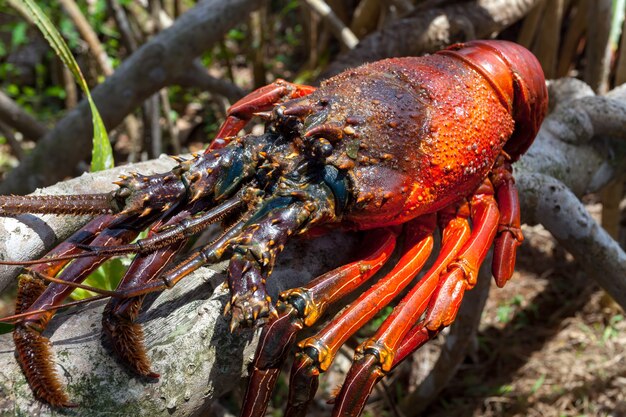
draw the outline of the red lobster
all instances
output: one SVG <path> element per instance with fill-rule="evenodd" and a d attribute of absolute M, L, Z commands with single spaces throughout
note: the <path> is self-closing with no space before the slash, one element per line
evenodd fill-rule
<path fill-rule="evenodd" d="M 399 233 L 405 233 L 404 245 L 397 265 L 314 336 L 300 341 L 292 371 L 287 416 L 303 416 L 317 388 L 319 374 L 327 370 L 342 343 L 408 286 L 429 257 L 436 227 L 442 235 L 441 249 L 432 267 L 412 287 L 373 337 L 358 346 L 352 367 L 336 399 L 332 416 L 358 416 L 376 381 L 454 320 L 465 291 L 474 287 L 479 266 L 494 242 L 493 276 L 500 287 L 512 276 L 516 248 L 522 241 L 518 198 L 510 166 L 531 145 L 548 107 L 544 75 L 535 57 L 523 47 L 504 41 L 476 41 L 459 44 L 426 57 L 389 59 L 351 69 L 324 82 L 319 89 L 278 81 L 248 95 L 230 108 L 227 119 L 206 153 L 182 161 L 170 172 L 152 176 L 132 175 L 117 182 L 120 188 L 108 194 L 35 197 L 3 196 L 0 201 L 0 213 L 7 215 L 23 213 L 100 214 L 71 238 L 62 243 L 20 277 L 14 337 L 19 362 L 37 398 L 57 407 L 72 406 L 54 371 L 47 340 L 41 334 L 57 308 L 91 271 L 110 257 L 129 252 L 138 253 L 116 292 L 99 291 L 110 298 L 102 325 L 120 359 L 139 375 L 153 376 L 136 319 L 145 293 L 167 289 L 197 268 L 228 257 L 231 328 L 265 321 L 241 416 L 262 416 L 280 369 L 301 328 L 315 324 L 331 306 L 365 283 L 389 259 Z M 348 230 L 370 230 L 368 249 L 360 259 L 318 277 L 304 287 L 284 291 L 274 306 L 264 288 L 277 256 L 292 235 L 315 235 L 336 227 Z M 174 262 L 188 238 L 223 218 L 228 220 L 221 237 Z M 266 119 L 266 132 L 259 136 L 236 136 L 254 115 Z M 131 244 L 141 230 L 149 228 L 150 235 Z"/>

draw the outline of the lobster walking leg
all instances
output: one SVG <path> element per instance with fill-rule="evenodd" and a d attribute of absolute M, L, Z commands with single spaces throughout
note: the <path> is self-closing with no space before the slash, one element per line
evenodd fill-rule
<path fill-rule="evenodd" d="M 112 298 L 105 308 L 102 320 L 104 334 L 108 337 L 117 356 L 129 369 L 139 375 L 156 378 L 160 375 L 151 371 L 150 364 L 143 342 L 143 331 L 140 325 L 135 322 L 142 305 L 144 296 L 123 299 Z M 160 249 L 148 254 L 139 254 L 133 261 L 117 289 L 130 288 L 153 280 L 162 272 L 164 268 L 182 248 L 186 241 L 179 241 L 168 247 Z"/>
<path fill-rule="evenodd" d="M 245 219 L 241 219 L 221 236 L 217 240 L 194 251 L 187 257 L 156 279 L 133 287 L 125 288 L 121 288 L 116 291 L 116 297 L 122 299 L 137 297 L 153 292 L 158 292 L 171 288 L 175 285 L 182 279 L 194 271 L 206 264 L 218 262 L 228 247 L 228 242 L 242 230 L 245 223 Z"/>
<path fill-rule="evenodd" d="M 72 405 L 59 382 L 51 362 L 52 354 L 48 343 L 36 334 L 29 334 L 22 324 L 18 323 L 16 327 L 16 331 L 26 336 L 27 340 L 22 342 L 22 347 L 18 349 L 18 358 L 23 369 L 29 369 L 31 374 L 25 372 L 36 396 L 40 398 L 54 399 L 58 405 Z M 15 312 L 19 314 L 27 311 L 36 300 L 40 298 L 47 288 L 43 280 L 37 274 L 56 275 L 70 260 L 50 262 L 33 266 L 26 272 L 20 275 L 18 289 Z M 98 233 L 112 222 L 113 216 L 107 215 L 98 217 L 90 222 L 65 241 L 61 243 L 47 254 L 48 259 L 60 256 L 70 255 L 79 251 L 75 244 L 91 240 Z M 36 352 L 42 356 L 37 367 L 27 366 L 29 352 Z M 31 344 L 39 345 L 39 351 L 27 343 L 28 338 L 32 340 Z"/>
<path fill-rule="evenodd" d="M 172 287 L 181 279 L 203 265 L 219 261 L 228 249 L 232 249 L 233 255 L 229 264 L 228 281 L 231 291 L 231 300 L 227 308 L 233 310 L 231 324 L 233 330 L 240 324 L 254 321 L 259 315 L 264 316 L 272 313 L 273 309 L 265 289 L 265 279 L 271 272 L 277 254 L 283 249 L 285 240 L 296 231 L 299 226 L 311 217 L 311 207 L 295 202 L 290 198 L 281 198 L 265 201 L 256 214 L 254 209 L 245 215 L 218 239 L 210 244 L 200 249 L 168 271 L 156 281 L 146 283 L 133 288 L 119 290 L 116 295 L 120 298 L 132 297 Z"/>
<path fill-rule="evenodd" d="M 359 260 L 340 267 L 317 278 L 305 287 L 286 291 L 281 294 L 277 307 L 279 317 L 263 328 L 253 364 L 250 369 L 250 377 L 241 412 L 241 417 L 260 417 L 264 416 L 276 379 L 285 360 L 295 342 L 296 333 L 305 326 L 312 326 L 326 310 L 328 306 L 341 298 L 375 274 L 385 263 L 393 251 L 396 240 L 396 232 L 390 228 L 370 232 L 365 240 L 372 242 L 372 248 Z"/>
<path fill-rule="evenodd" d="M 444 241 L 442 251 L 436 263 L 415 288 L 411 291 L 383 324 L 376 334 L 357 348 L 354 362 L 336 401 L 332 416 L 355 416 L 359 415 L 375 383 L 399 362 L 398 348 L 404 344 L 403 356 L 410 346 L 416 348 L 435 335 L 454 320 L 465 289 L 475 286 L 477 271 L 485 256 L 496 232 L 499 215 L 493 196 L 493 188 L 489 182 L 485 181 L 476 192 L 471 201 L 471 216 L 473 220 L 473 230 L 471 236 L 459 240 L 464 244 L 459 246 L 459 241 Z M 427 308 L 428 310 L 423 324 L 416 326 L 412 332 L 411 327 Z M 466 222 L 459 230 L 465 235 L 468 229 Z M 407 333 L 415 337 L 407 339 Z M 448 243 L 455 248 L 446 247 Z"/>
<path fill-rule="evenodd" d="M 144 300 L 143 296 L 122 299 L 118 298 L 112 298 L 105 308 L 102 320 L 104 334 L 108 337 L 117 356 L 129 369 L 139 375 L 155 378 L 159 376 L 151 370 L 150 364 L 143 341 L 143 328 L 135 322 Z M 123 277 L 118 286 L 118 290 L 130 288 L 152 281 L 158 277 L 169 263 L 180 251 L 186 242 L 187 237 L 183 230 L 179 230 L 182 237 L 178 237 L 170 245 L 151 249 L 148 253 L 141 253 L 137 255 Z M 160 229 L 174 226 L 170 229 L 177 229 L 176 225 L 188 219 L 194 213 L 188 209 L 181 212 L 171 218 L 163 224 L 160 223 L 152 226 L 150 233 L 154 235 Z M 149 236 L 148 240 L 154 236 Z"/>
<path fill-rule="evenodd" d="M 384 307 L 390 303 L 410 282 L 423 266 L 431 252 L 433 244 L 432 234 L 436 226 L 436 215 L 425 215 L 409 223 L 405 229 L 405 246 L 404 253 L 393 270 L 363 294 L 350 306 L 314 336 L 301 341 L 298 345 L 300 349 L 296 356 L 292 370 L 290 381 L 290 393 L 285 415 L 289 417 L 304 416 L 309 404 L 313 398 L 317 389 L 319 374 L 327 370 L 339 349 L 345 342 L 352 335 Z"/>
<path fill-rule="evenodd" d="M 13 334 L 18 360 L 30 385 L 34 388 L 35 395 L 42 400 L 54 406 L 71 406 L 69 399 L 61 386 L 55 371 L 48 339 L 41 335 L 55 311 L 47 311 L 27 316 L 18 323 Z M 21 299 L 17 309 L 25 312 L 38 310 L 60 305 L 74 289 L 73 287 L 55 283 L 49 285 L 42 291 L 43 287 L 41 283 L 37 284 L 28 279 L 23 285 Z M 124 216 L 112 218 L 109 227 L 103 230 L 93 239 L 94 243 L 104 245 L 126 243 L 136 237 L 139 232 L 150 222 L 151 218 L 140 218 L 128 219 Z M 105 261 L 108 257 L 89 257 L 75 260 L 60 273 L 59 278 L 66 281 L 75 282 L 81 282 L 96 268 Z M 51 269 L 46 271 L 47 266 L 37 266 L 39 272 L 56 272 Z M 123 220 L 130 220 L 118 229 L 114 225 Z M 52 268 L 59 270 L 63 261 L 58 261 Z M 71 247 L 64 247 L 61 251 L 75 250 Z M 88 227 L 96 226 L 98 222 L 91 222 Z M 36 296 L 37 291 L 41 294 Z M 53 255 L 59 251 L 55 250 Z"/>
<path fill-rule="evenodd" d="M 139 252 L 128 269 L 118 286 L 117 291 L 132 289 L 153 281 L 157 279 L 169 263 L 181 250 L 190 236 L 202 230 L 209 224 L 217 220 L 240 202 L 233 199 L 234 204 L 223 204 L 196 217 L 191 217 L 196 213 L 204 209 L 207 204 L 199 202 L 152 226 L 148 238 L 140 240 L 133 244 L 116 247 L 121 248 L 135 245 Z M 143 331 L 141 326 L 135 322 L 143 303 L 144 295 L 134 297 L 124 298 L 112 298 L 105 308 L 102 321 L 104 334 L 110 339 L 113 348 L 119 359 L 136 374 L 153 378 L 160 376 L 151 371 L 150 364 L 143 341 Z M 107 252 L 107 246 L 98 248 L 98 251 Z"/>
<path fill-rule="evenodd" d="M 247 95 L 235 103 L 228 109 L 226 119 L 208 149 L 207 152 L 222 148 L 230 142 L 229 137 L 236 136 L 239 131 L 243 129 L 255 113 L 269 110 L 282 101 L 303 97 L 315 91 L 314 87 L 292 83 L 279 79 L 271 84 L 262 87 Z"/>
<path fill-rule="evenodd" d="M 516 252 L 517 248 L 523 241 L 523 235 L 520 227 L 521 225 L 519 198 L 518 193 L 512 173 L 512 168 L 509 162 L 501 162 L 500 160 L 496 162 L 496 167 L 491 175 L 491 179 L 495 188 L 496 199 L 501 215 L 497 234 L 494 240 L 494 252 L 492 264 L 492 273 L 496 283 L 499 287 L 503 287 L 512 276 L 516 259 Z"/>

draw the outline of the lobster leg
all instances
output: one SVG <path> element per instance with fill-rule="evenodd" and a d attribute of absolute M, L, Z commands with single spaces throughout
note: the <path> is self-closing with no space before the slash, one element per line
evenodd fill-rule
<path fill-rule="evenodd" d="M 45 291 L 47 287 L 44 281 L 37 274 L 56 275 L 70 260 L 63 261 L 54 261 L 33 266 L 26 272 L 20 275 L 19 280 L 15 312 L 17 314 L 27 311 L 31 306 Z M 43 355 L 39 369 L 32 372 L 29 380 L 34 391 L 38 397 L 56 398 L 58 403 L 69 405 L 69 399 L 63 390 L 50 363 L 51 352 L 48 343 L 40 343 L 40 349 L 39 353 Z M 66 240 L 58 245 L 47 254 L 47 258 L 55 258 L 59 256 L 71 255 L 79 251 L 76 244 L 90 240 L 113 221 L 114 216 L 106 215 L 94 219 Z M 20 359 L 27 353 L 30 347 L 24 347 L 22 351 Z M 18 323 L 16 329 L 20 332 L 25 332 Z M 38 339 L 36 335 L 32 335 L 34 340 Z M 22 360 L 20 362 L 24 368 Z"/>
<path fill-rule="evenodd" d="M 345 341 L 384 307 L 390 303 L 409 283 L 423 266 L 431 252 L 433 244 L 432 234 L 436 226 L 436 219 L 434 215 L 426 215 L 408 224 L 405 233 L 406 237 L 404 253 L 395 268 L 361 296 L 322 330 L 314 336 L 301 341 L 298 345 L 300 349 L 293 366 L 290 381 L 290 393 L 285 416 L 291 417 L 304 416 L 310 402 L 313 398 L 317 389 L 319 374 L 327 370 L 339 349 Z"/>
<path fill-rule="evenodd" d="M 110 255 L 108 256 L 130 253 L 134 253 L 143 254 L 153 252 L 186 239 L 204 230 L 210 225 L 219 221 L 243 203 L 240 197 L 236 196 L 213 208 L 199 215 L 193 217 L 188 211 L 183 212 L 184 215 L 178 215 L 160 227 L 154 227 L 151 233 L 148 237 L 129 244 L 110 247 L 108 246 L 80 245 L 81 248 L 99 256 Z"/>
<path fill-rule="evenodd" d="M 277 304 L 278 318 L 264 327 L 250 372 L 250 376 L 241 413 L 242 417 L 263 417 L 281 367 L 295 342 L 296 333 L 305 326 L 312 326 L 326 310 L 329 304 L 333 303 L 375 274 L 386 262 L 394 249 L 397 233 L 391 229 L 381 229 L 368 233 L 366 240 L 372 242 L 373 247 L 359 260 L 340 267 L 317 278 L 305 287 L 286 291 L 280 295 L 280 300 Z"/>
<path fill-rule="evenodd" d="M 102 321 L 104 334 L 108 337 L 117 356 L 128 368 L 137 374 L 157 379 L 159 375 L 151 371 L 150 364 L 143 342 L 143 331 L 141 325 L 135 322 L 144 300 L 144 296 L 122 299 L 112 297 L 105 308 Z M 160 249 L 148 254 L 139 254 L 133 261 L 118 288 L 131 288 L 145 282 L 149 282 L 159 275 L 165 267 L 182 248 L 186 241 L 179 241 L 169 247 Z"/>
<path fill-rule="evenodd" d="M 216 263 L 220 260 L 227 249 L 229 241 L 242 231 L 246 218 L 240 220 L 215 241 L 196 250 L 169 270 L 156 279 L 133 287 L 121 288 L 116 291 L 116 298 L 124 299 L 136 297 L 153 292 L 163 291 L 174 286 L 182 279 L 194 271 L 206 264 Z"/>
<path fill-rule="evenodd" d="M 461 239 L 462 247 L 456 242 L 444 241 L 442 252 L 435 264 L 415 288 L 411 291 L 383 324 L 376 334 L 358 347 L 354 362 L 343 386 L 335 402 L 333 416 L 359 416 L 374 385 L 402 359 L 435 335 L 454 320 L 465 290 L 470 289 L 475 285 L 477 271 L 487 253 L 496 233 L 499 217 L 491 183 L 486 179 L 476 192 L 471 201 L 471 215 L 473 222 L 473 230 L 469 238 Z M 422 323 L 410 329 L 428 307 L 428 311 Z M 467 224 L 459 229 L 467 233 Z"/>
<path fill-rule="evenodd" d="M 492 264 L 492 273 L 498 287 L 503 287 L 513 274 L 516 257 L 516 252 L 517 248 L 524 240 L 521 228 L 519 198 L 518 193 L 512 173 L 512 168 L 510 162 L 501 162 L 505 157 L 501 156 L 491 176 L 491 179 L 495 188 L 496 198 L 501 215 L 497 234 L 494 243 L 494 252 Z"/>
<path fill-rule="evenodd" d="M 314 87 L 292 83 L 279 79 L 274 82 L 258 89 L 247 95 L 235 103 L 228 109 L 226 119 L 206 152 L 209 152 L 224 147 L 230 142 L 229 138 L 237 135 L 245 126 L 256 113 L 269 110 L 282 101 L 303 97 L 315 91 Z"/>
<path fill-rule="evenodd" d="M 143 296 L 122 299 L 118 298 L 111 298 L 105 308 L 102 321 L 103 327 L 103 332 L 110 341 L 113 349 L 120 360 L 131 370 L 137 374 L 157 379 L 159 375 L 151 371 L 150 364 L 143 341 L 143 330 L 140 324 L 135 322 L 144 300 Z M 186 242 L 188 228 L 183 228 L 179 232 L 181 236 L 166 246 L 151 249 L 146 253 L 141 253 L 137 255 L 121 280 L 117 289 L 133 288 L 156 279 L 173 258 L 181 251 Z M 160 222 L 152 226 L 150 233 L 154 236 L 157 231 L 165 228 L 178 229 L 180 224 L 187 221 L 194 211 L 199 211 L 201 206 L 197 205 L 175 215 L 164 223 Z"/>
<path fill-rule="evenodd" d="M 18 360 L 33 391 L 37 397 L 53 406 L 67 407 L 72 406 L 58 379 L 53 362 L 49 340 L 40 334 L 56 311 L 47 311 L 30 315 L 19 322 L 16 326 L 13 334 Z M 44 288 L 41 281 L 29 277 L 21 284 L 18 310 L 28 312 L 60 305 L 67 296 L 73 291 L 73 287 L 61 284 L 53 283 Z M 118 228 L 114 226 L 119 221 L 126 220 L 126 216 L 116 216 L 108 227 L 100 232 L 92 241 L 98 244 L 116 244 L 125 243 L 133 239 L 152 219 L 148 218 L 138 218 L 130 219 L 130 223 Z M 75 260 L 62 271 L 58 278 L 66 281 L 79 282 L 107 259 L 107 257 L 89 257 Z M 60 261 L 50 268 L 59 269 L 64 261 Z M 34 271 L 35 277 L 37 271 L 41 272 L 48 267 L 43 265 Z M 67 247 L 61 251 L 75 250 L 71 247 Z M 87 227 L 96 225 L 93 220 Z M 44 272 L 56 272 L 51 269 Z"/>

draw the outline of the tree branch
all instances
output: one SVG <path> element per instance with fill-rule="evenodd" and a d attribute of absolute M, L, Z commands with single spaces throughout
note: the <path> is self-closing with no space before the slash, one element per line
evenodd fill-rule
<path fill-rule="evenodd" d="M 305 0 L 305 5 L 315 12 L 319 14 L 329 26 L 334 35 L 339 39 L 342 45 L 349 49 L 353 49 L 358 43 L 358 39 L 348 26 L 347 28 L 341 20 L 333 11 L 327 3 L 321 0 Z"/>
<path fill-rule="evenodd" d="M 169 28 L 158 34 L 134 53 L 104 82 L 91 93 L 101 113 L 105 126 L 109 130 L 115 127 L 130 113 L 147 98 L 162 88 L 178 79 L 192 66 L 193 60 L 217 41 L 245 15 L 260 5 L 260 0 L 204 0 L 184 14 Z M 92 130 L 90 113 L 87 103 L 83 101 L 57 124 L 53 130 L 42 139 L 34 151 L 16 168 L 9 173 L 0 187 L 0 194 L 24 194 L 38 187 L 51 184 L 65 177 L 74 175 L 77 162 L 90 158 Z"/>
<path fill-rule="evenodd" d="M 521 173 L 516 176 L 516 182 L 520 193 L 523 217 L 526 223 L 541 223 L 556 239 L 564 248 L 572 254 L 580 266 L 626 311 L 626 255 L 619 245 L 592 217 L 572 191 L 561 182 L 549 176 L 536 173 Z"/>
<path fill-rule="evenodd" d="M 440 49 L 453 43 L 478 38 L 489 38 L 493 33 L 497 33 L 523 17 L 541 0 L 473 0 L 475 1 L 429 10 L 420 10 L 419 14 L 392 21 L 382 29 L 363 38 L 355 48 L 343 54 L 324 71 L 323 78 L 336 74 L 349 67 L 353 67 L 366 62 L 394 56 L 417 56 Z"/>
<path fill-rule="evenodd" d="M 25 112 L 22 108 L 9 97 L 7 95 L 0 91 L 0 120 L 4 122 L 22 134 L 27 138 L 34 141 L 37 141 L 47 133 L 47 129 L 29 114 Z"/>
<path fill-rule="evenodd" d="M 110 76 L 113 72 L 111 61 L 97 35 L 89 23 L 76 3 L 72 0 L 59 0 L 66 12 L 72 20 L 77 29 L 87 44 L 100 69 L 105 76 Z"/>
<path fill-rule="evenodd" d="M 0 248 L 0 259 L 22 260 L 35 259 L 40 257 L 55 246 L 57 242 L 65 239 L 89 220 L 87 216 L 72 216 L 34 215 L 30 214 L 13 217 L 0 217 Z M 92 173 L 39 190 L 35 194 L 47 195 L 66 194 L 104 193 L 112 190 L 116 187 L 113 183 L 119 176 L 133 172 L 140 172 L 145 174 L 165 172 L 177 164 L 174 160 L 165 156 L 158 159 L 146 162 L 114 168 L 110 170 Z M 20 267 L 12 267 L 0 266 L 0 291 L 4 290 L 19 273 Z"/>
<path fill-rule="evenodd" d="M 232 102 L 236 101 L 245 95 L 245 91 L 235 84 L 227 80 L 216 78 L 210 75 L 202 64 L 196 60 L 190 66 L 187 71 L 178 75 L 174 80 L 175 84 L 188 88 L 195 88 L 221 95 Z"/>

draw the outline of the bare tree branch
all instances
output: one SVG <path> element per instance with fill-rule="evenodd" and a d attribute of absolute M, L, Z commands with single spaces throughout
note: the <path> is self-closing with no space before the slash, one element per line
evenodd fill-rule
<path fill-rule="evenodd" d="M 18 160 L 22 160 L 24 156 L 24 152 L 21 144 L 15 136 L 12 128 L 4 123 L 5 122 L 0 121 L 0 133 L 5 137 L 7 142 L 11 148 L 12 153 Z"/>
<path fill-rule="evenodd" d="M 29 114 L 25 112 L 22 108 L 9 97 L 7 95 L 0 91 L 0 120 L 24 135 L 27 138 L 34 141 L 37 141 L 47 133 L 47 129 Z"/>
<path fill-rule="evenodd" d="M 83 38 L 88 45 L 100 69 L 105 76 L 110 76 L 113 72 L 113 68 L 110 59 L 99 40 L 97 35 L 85 17 L 76 3 L 72 0 L 59 0 L 59 1 L 70 17 Z"/>
<path fill-rule="evenodd" d="M 610 40 L 611 23 L 613 14 L 613 2 L 610 0 L 597 0 L 594 5 L 589 10 L 586 41 L 587 45 L 585 49 L 587 62 L 585 68 L 584 79 L 597 93 L 605 93 L 608 87 L 612 53 L 611 49 Z"/>
<path fill-rule="evenodd" d="M 260 5 L 260 0 L 204 0 L 179 18 L 171 27 L 158 34 L 134 53 L 103 83 L 91 92 L 108 131 L 116 126 L 143 101 L 163 87 L 173 83 L 192 66 L 193 60 L 222 37 L 224 33 L 239 21 L 240 16 L 245 15 Z M 77 163 L 90 157 L 92 130 L 90 112 L 87 103 L 83 102 L 58 122 L 52 131 L 42 139 L 35 150 L 15 169 L 9 173 L 0 187 L 0 194 L 24 194 L 44 185 L 48 185 L 73 174 Z"/>
<path fill-rule="evenodd" d="M 384 28 L 363 38 L 354 49 L 343 54 L 326 69 L 321 78 L 336 74 L 349 67 L 353 67 L 366 62 L 394 56 L 420 55 L 440 49 L 452 43 L 478 38 L 487 38 L 514 23 L 526 15 L 540 0 L 475 0 L 462 4 L 422 11 L 414 16 L 392 21 Z"/>
<path fill-rule="evenodd" d="M 173 82 L 178 85 L 189 88 L 195 88 L 218 94 L 233 102 L 239 99 L 245 95 L 244 90 L 229 81 L 216 78 L 210 75 L 202 64 L 196 60 L 190 66 L 186 72 L 177 75 Z"/>
<path fill-rule="evenodd" d="M 329 25 L 333 33 L 347 49 L 352 49 L 359 43 L 358 39 L 352 31 L 346 26 L 342 22 L 333 11 L 327 3 L 321 0 L 305 0 L 305 4 L 321 16 Z"/>
<path fill-rule="evenodd" d="M 90 219 L 84 216 L 26 215 L 21 216 L 0 218 L 0 249 L 0 259 L 24 260 L 38 258 L 51 249 L 57 242 L 65 239 Z M 163 155 L 161 158 L 147 162 L 119 167 L 95 173 L 85 174 L 80 177 L 40 190 L 35 194 L 70 194 L 103 193 L 113 190 L 116 186 L 112 182 L 122 175 L 127 175 L 132 172 L 139 172 L 147 174 L 165 172 L 171 169 L 177 163 L 172 159 Z M 0 291 L 10 284 L 19 272 L 20 268 L 0 266 Z"/>
<path fill-rule="evenodd" d="M 541 223 L 557 240 L 566 250 L 570 252 L 585 271 L 626 311 L 626 255 L 619 245 L 592 217 L 577 197 L 564 184 L 552 177 L 536 173 L 522 173 L 516 176 L 516 181 L 521 195 L 522 209 L 526 223 Z"/>
<path fill-rule="evenodd" d="M 541 24 L 539 31 L 541 33 L 539 41 L 535 43 L 534 47 L 532 48 L 544 71 L 546 78 L 554 78 L 556 74 L 557 59 L 560 41 L 562 20 L 563 18 L 564 0 L 546 0 L 542 11 Z"/>
<path fill-rule="evenodd" d="M 138 48 L 137 43 L 129 22 L 124 9 L 120 3 L 116 0 L 107 0 L 107 5 L 112 11 L 113 17 L 120 32 L 122 40 L 129 53 L 133 52 Z"/>

